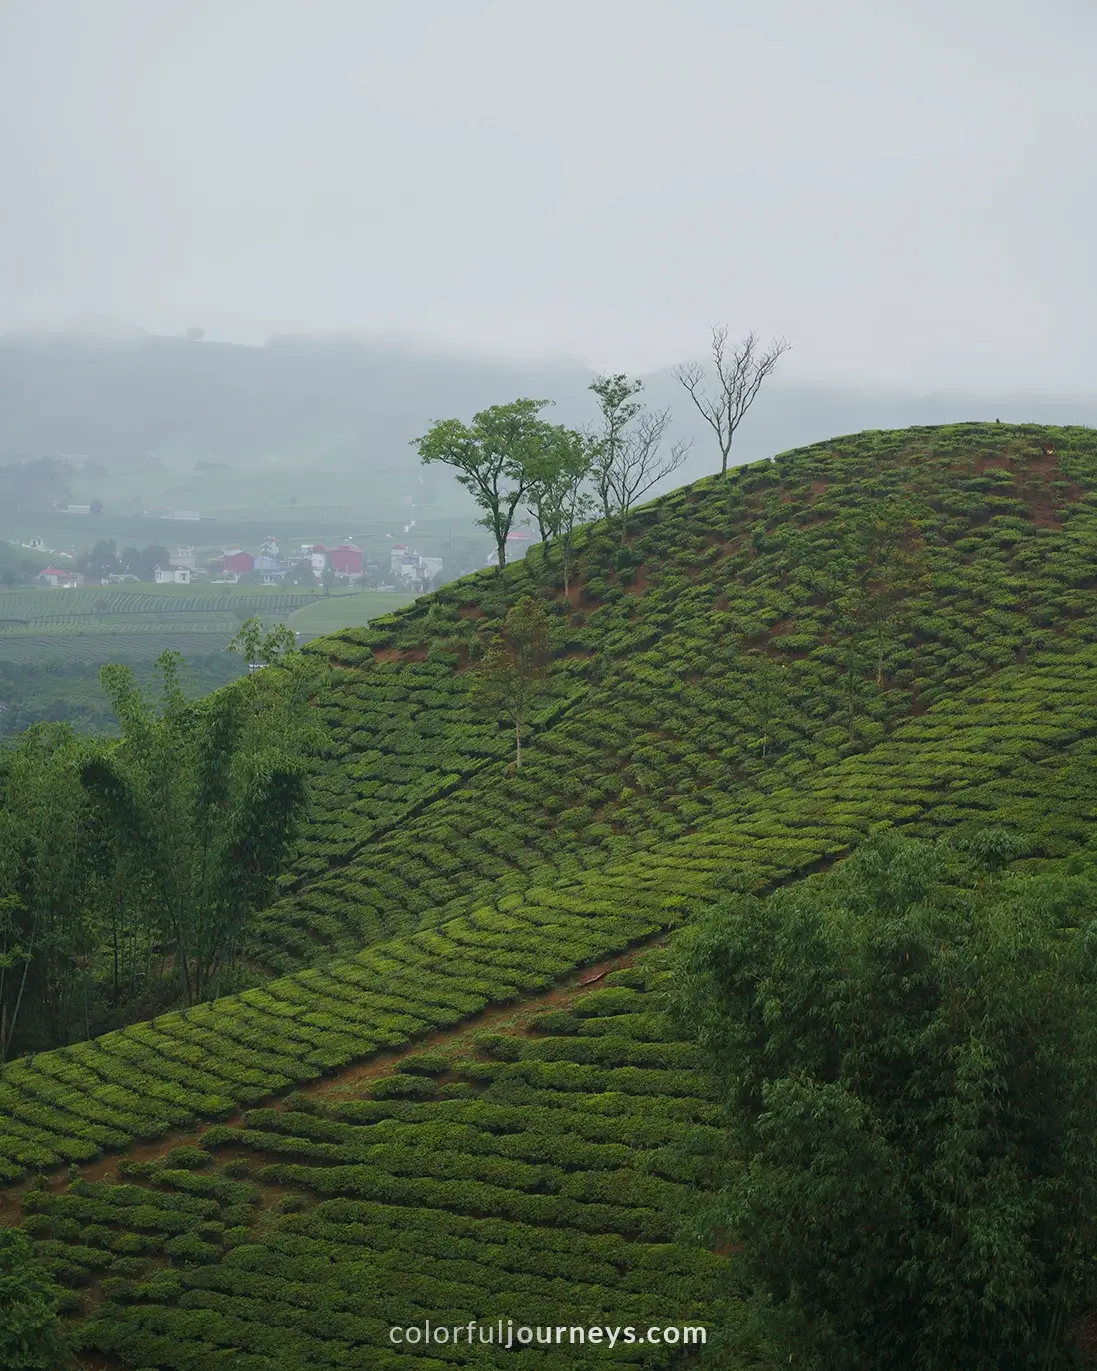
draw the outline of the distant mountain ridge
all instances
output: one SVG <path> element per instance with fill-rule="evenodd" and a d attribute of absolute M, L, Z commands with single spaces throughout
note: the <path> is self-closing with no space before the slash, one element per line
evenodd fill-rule
<path fill-rule="evenodd" d="M 137 339 L 9 335 L 0 337 L 0 463 L 30 457 L 81 454 L 115 466 L 154 459 L 221 463 L 249 468 L 272 456 L 327 468 L 379 471 L 415 465 L 409 442 L 437 417 L 467 417 L 480 408 L 527 394 L 556 401 L 555 420 L 578 424 L 594 417 L 587 389 L 593 373 L 582 362 L 523 363 L 413 350 L 382 342 L 286 336 L 258 346 L 148 335 Z M 1097 416 L 1097 397 L 998 393 L 905 393 L 792 385 L 777 376 L 746 419 L 731 458 L 740 463 L 815 440 L 819 434 L 970 420 L 1090 424 Z M 694 451 L 681 477 L 693 480 L 715 468 L 712 438 L 668 369 L 645 377 L 647 401 L 655 407 L 672 406 L 677 434 L 695 437 Z"/>

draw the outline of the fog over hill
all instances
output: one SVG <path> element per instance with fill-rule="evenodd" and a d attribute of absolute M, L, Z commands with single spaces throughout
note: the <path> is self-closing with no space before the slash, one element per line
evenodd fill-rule
<path fill-rule="evenodd" d="M 80 453 L 117 467 L 157 458 L 172 463 L 218 462 L 243 471 L 275 455 L 286 465 L 362 476 L 416 465 L 408 442 L 437 417 L 469 418 L 476 409 L 525 395 L 554 399 L 556 420 L 580 425 L 594 416 L 587 386 L 594 373 L 579 360 L 512 363 L 468 354 L 448 354 L 380 341 L 316 337 L 282 337 L 257 346 L 153 336 L 123 339 L 73 335 L 10 335 L 0 338 L 0 461 Z M 826 437 L 869 429 L 974 419 L 1088 424 L 1097 416 L 1097 397 L 1010 392 L 914 392 L 783 384 L 778 373 L 744 423 L 732 457 L 741 463 Z M 673 409 L 676 433 L 695 437 L 694 453 L 675 481 L 694 479 L 716 467 L 713 441 L 669 369 L 645 377 L 648 403 Z"/>

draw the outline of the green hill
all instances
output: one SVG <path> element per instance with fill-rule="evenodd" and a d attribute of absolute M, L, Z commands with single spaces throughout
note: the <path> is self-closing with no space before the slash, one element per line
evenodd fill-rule
<path fill-rule="evenodd" d="M 553 560 L 536 549 L 518 566 L 465 579 L 378 621 L 309 644 L 334 667 L 319 710 L 326 738 L 312 759 L 314 808 L 278 897 L 251 929 L 246 957 L 262 986 L 5 1066 L 0 1073 L 0 1222 L 25 1222 L 70 1295 L 85 1347 L 123 1367 L 275 1369 L 318 1365 L 436 1366 L 435 1352 L 382 1345 L 390 1324 L 481 1317 L 508 1298 L 527 1322 L 573 1321 L 567 1310 L 620 1311 L 618 1320 L 719 1321 L 719 1256 L 684 1245 L 667 1216 L 703 1178 L 713 1141 L 707 1085 L 660 1015 L 658 952 L 608 977 L 609 990 L 585 991 L 577 980 L 667 935 L 720 888 L 763 890 L 826 868 L 882 822 L 934 837 L 992 823 L 1025 831 L 1035 868 L 1084 849 L 1093 831 L 1097 718 L 1097 433 L 1087 429 L 963 425 L 862 434 L 796 451 L 675 492 L 639 511 L 625 547 L 601 524 L 588 529 L 567 599 Z M 554 680 L 519 772 L 510 767 L 510 732 L 473 708 L 469 670 L 508 606 L 529 593 L 550 608 L 556 635 Z M 99 1154 L 138 1145 L 119 1181 Z M 27 1189 L 29 1174 L 83 1165 L 66 1187 L 56 1176 Z M 614 1355 L 657 1366 L 661 1355 L 633 1348 Z M 584 1365 L 571 1351 L 529 1365 Z"/>

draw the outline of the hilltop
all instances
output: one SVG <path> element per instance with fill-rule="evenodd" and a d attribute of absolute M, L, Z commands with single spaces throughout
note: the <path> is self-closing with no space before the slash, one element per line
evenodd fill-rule
<path fill-rule="evenodd" d="M 503 396 L 554 396 L 559 419 L 577 425 L 593 417 L 587 388 L 595 368 L 578 361 L 523 361 L 448 355 L 380 339 L 275 337 L 260 346 L 152 335 L 121 339 L 58 335 L 0 337 L 0 465 L 24 458 L 74 456 L 90 458 L 90 466 L 73 474 L 71 502 L 101 501 L 109 518 L 163 505 L 199 509 L 203 515 L 259 517 L 260 523 L 310 507 L 306 524 L 334 511 L 354 511 L 356 521 L 406 513 L 408 495 L 440 516 L 467 514 L 469 505 L 455 486 L 419 469 L 408 444 L 437 417 L 472 413 Z M 896 393 L 828 388 L 778 381 L 760 396 L 736 457 L 750 461 L 825 433 L 911 422 L 938 424 L 963 415 L 1090 422 L 1095 411 L 1092 397 L 1003 394 Z M 684 476 L 700 476 L 707 468 L 707 434 L 669 370 L 645 376 L 646 396 L 654 407 L 673 406 L 677 433 L 698 440 Z M 0 520 L 0 536 L 18 536 L 9 514 Z M 32 525 L 21 536 L 44 531 Z"/>
<path fill-rule="evenodd" d="M 334 1365 L 373 1345 L 378 1366 L 433 1365 L 411 1348 L 378 1352 L 383 1326 L 462 1311 L 470 1318 L 511 1297 L 530 1321 L 582 1306 L 640 1320 L 672 1307 L 685 1319 L 719 1320 L 721 1254 L 691 1247 L 667 1216 L 704 1180 L 715 1137 L 711 1087 L 664 1014 L 662 942 L 721 890 L 764 891 L 829 869 L 882 822 L 931 839 L 995 824 L 1026 835 L 1025 869 L 1044 869 L 1084 851 L 1093 834 L 1097 700 L 1097 432 L 1086 428 L 966 424 L 849 435 L 699 481 L 639 509 L 624 547 L 610 526 L 589 526 L 566 597 L 550 550 L 535 549 L 515 566 L 466 578 L 383 619 L 308 644 L 331 672 L 316 709 L 324 731 L 311 757 L 313 811 L 274 901 L 250 929 L 244 955 L 254 989 L 6 1066 L 0 1073 L 2 1222 L 24 1221 L 70 1293 L 84 1345 L 117 1366 L 260 1371 Z M 472 707 L 469 674 L 507 609 L 528 594 L 544 604 L 554 626 L 555 671 L 519 771 L 511 767 L 510 732 Z"/>

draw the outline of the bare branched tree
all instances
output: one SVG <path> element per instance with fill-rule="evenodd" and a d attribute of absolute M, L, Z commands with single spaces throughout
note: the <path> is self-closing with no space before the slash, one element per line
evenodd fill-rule
<path fill-rule="evenodd" d="M 688 363 L 675 368 L 675 374 L 701 415 L 713 430 L 719 444 L 722 462 L 721 475 L 726 477 L 729 457 L 737 428 L 781 356 L 792 347 L 784 338 L 773 341 L 765 352 L 760 352 L 757 336 L 752 330 L 729 354 L 727 346 L 727 326 L 717 325 L 712 328 L 712 355 L 716 378 L 716 394 L 711 396 L 701 390 L 707 370 L 702 363 Z"/>
<path fill-rule="evenodd" d="M 613 463 L 606 472 L 611 513 L 619 519 L 621 547 L 626 545 L 630 512 L 641 497 L 682 465 L 691 447 L 690 440 L 676 440 L 664 451 L 663 443 L 670 420 L 670 410 L 658 411 L 641 410 L 634 417 L 634 426 L 619 445 Z"/>

